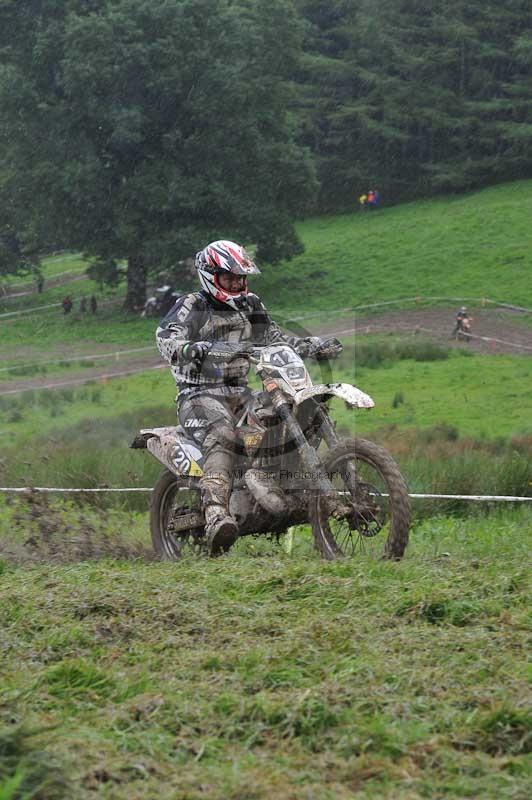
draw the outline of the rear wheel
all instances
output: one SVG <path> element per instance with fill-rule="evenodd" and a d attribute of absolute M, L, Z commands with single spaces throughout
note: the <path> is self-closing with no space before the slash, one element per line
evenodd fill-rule
<path fill-rule="evenodd" d="M 383 447 L 363 439 L 343 440 L 330 450 L 322 465 L 337 492 L 333 498 L 317 497 L 312 501 L 311 512 L 312 528 L 316 547 L 323 557 L 330 560 L 340 556 L 351 556 L 368 551 L 390 559 L 400 559 L 403 555 L 408 542 L 410 523 L 410 505 L 407 487 L 396 463 Z"/>
<path fill-rule="evenodd" d="M 179 478 L 166 469 L 161 475 L 155 486 L 151 497 L 150 510 L 150 526 L 153 548 L 161 559 L 174 561 L 180 559 L 186 554 L 199 553 L 203 548 L 204 525 L 198 481 L 193 479 Z"/>

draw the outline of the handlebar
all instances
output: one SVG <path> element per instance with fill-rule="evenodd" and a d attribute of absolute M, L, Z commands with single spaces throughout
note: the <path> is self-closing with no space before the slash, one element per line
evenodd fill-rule
<path fill-rule="evenodd" d="M 263 346 L 248 344 L 241 342 L 233 343 L 216 341 L 207 354 L 207 359 L 227 361 L 242 357 L 247 358 L 251 361 L 258 361 Z"/>

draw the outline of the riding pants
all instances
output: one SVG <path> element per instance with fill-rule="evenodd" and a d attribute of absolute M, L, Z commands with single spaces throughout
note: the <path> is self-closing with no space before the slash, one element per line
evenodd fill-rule
<path fill-rule="evenodd" d="M 204 455 L 203 476 L 199 479 L 203 506 L 216 505 L 228 510 L 233 478 L 233 466 L 237 448 L 236 424 L 245 404 L 249 397 L 249 391 L 226 395 L 218 395 L 206 393 L 199 393 L 190 398 L 184 397 L 178 400 L 178 419 L 185 431 L 196 443 Z"/>

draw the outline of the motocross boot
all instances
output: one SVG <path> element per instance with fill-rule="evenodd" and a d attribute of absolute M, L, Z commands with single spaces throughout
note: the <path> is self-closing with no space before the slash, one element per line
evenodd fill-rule
<path fill-rule="evenodd" d="M 232 483 L 231 473 L 232 455 L 225 450 L 214 448 L 209 452 L 205 462 L 203 475 L 200 482 L 205 518 L 205 542 L 211 554 L 215 555 L 227 551 L 238 537 L 238 526 L 228 509 Z"/>
<path fill-rule="evenodd" d="M 238 526 L 234 519 L 223 506 L 215 505 L 210 505 L 205 507 L 205 542 L 211 554 L 214 555 L 227 551 L 238 537 Z"/>

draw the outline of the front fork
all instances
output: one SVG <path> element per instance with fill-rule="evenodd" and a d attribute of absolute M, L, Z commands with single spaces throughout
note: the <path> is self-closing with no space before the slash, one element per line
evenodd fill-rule
<path fill-rule="evenodd" d="M 330 449 L 340 442 L 337 434 L 334 426 L 325 410 L 322 406 L 318 405 L 316 414 L 318 422 L 318 429 Z"/>
<path fill-rule="evenodd" d="M 324 408 L 320 406 L 317 411 L 320 432 L 329 448 L 334 447 L 340 440 L 337 434 L 334 426 Z M 351 495 L 352 502 L 356 495 L 356 487 L 357 483 L 356 474 L 356 466 L 354 460 L 346 461 L 347 473 L 344 478 Z"/>
<path fill-rule="evenodd" d="M 312 475 L 319 493 L 326 496 L 333 496 L 335 492 L 333 485 L 327 476 L 323 471 L 320 460 L 315 450 L 309 445 L 293 412 L 283 395 L 273 381 L 269 385 L 266 383 L 265 387 L 269 394 L 272 404 L 287 430 L 291 439 L 296 444 L 303 465 Z M 330 422 L 327 418 L 329 427 L 327 435 L 333 435 L 336 441 L 336 435 Z"/>

